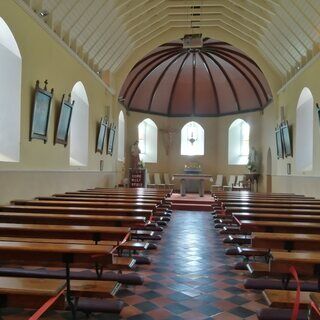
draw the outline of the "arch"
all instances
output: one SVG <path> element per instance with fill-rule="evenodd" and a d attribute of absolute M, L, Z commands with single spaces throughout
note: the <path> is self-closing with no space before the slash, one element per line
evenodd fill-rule
<path fill-rule="evenodd" d="M 122 111 L 120 111 L 118 118 L 118 161 L 122 161 L 122 163 L 125 159 L 125 122 L 124 115 Z"/>
<path fill-rule="evenodd" d="M 228 132 L 228 165 L 246 165 L 248 162 L 249 151 L 250 141 L 250 125 L 244 120 L 239 118 L 233 121 L 230 126 Z"/>
<path fill-rule="evenodd" d="M 191 121 L 184 125 L 182 129 L 181 130 L 181 155 L 186 155 L 190 156 L 199 155 L 204 155 L 204 138 L 205 140 L 204 130 L 202 126 L 196 122 L 195 121 Z"/>
<path fill-rule="evenodd" d="M 20 159 L 20 137 L 21 91 L 21 84 L 22 62 L 21 55 L 16 41 L 10 29 L 4 20 L 0 16 L 0 102 L 0 154 L 0 161 L 7 162 L 18 162 Z"/>
<path fill-rule="evenodd" d="M 89 104 L 85 88 L 82 82 L 78 81 L 74 86 L 71 92 L 71 98 L 75 101 L 74 105 L 73 110 L 70 128 L 70 166 L 86 166 L 88 162 L 88 153 L 89 131 Z"/>
<path fill-rule="evenodd" d="M 141 152 L 140 155 L 140 160 L 144 161 L 146 163 L 156 163 L 157 161 L 157 154 L 158 134 L 158 130 L 157 126 L 155 122 L 149 118 L 145 119 L 139 123 L 138 127 L 139 147 Z"/>
<path fill-rule="evenodd" d="M 296 120 L 296 150 L 295 154 L 296 164 L 296 168 L 298 172 L 307 171 L 311 171 L 313 167 L 313 124 L 314 102 L 313 95 L 308 87 L 303 88 L 299 97 L 297 105 Z"/>
<path fill-rule="evenodd" d="M 266 184 L 266 189 L 267 193 L 271 193 L 272 191 L 272 156 L 270 147 L 269 146 L 267 153 L 266 171 L 266 175 L 267 179 Z"/>

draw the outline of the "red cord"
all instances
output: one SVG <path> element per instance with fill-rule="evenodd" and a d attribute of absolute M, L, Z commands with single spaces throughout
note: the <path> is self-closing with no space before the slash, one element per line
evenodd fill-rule
<path fill-rule="evenodd" d="M 43 314 L 44 313 L 53 305 L 64 292 L 64 289 L 60 291 L 56 296 L 52 297 L 43 304 L 28 320 L 38 320 Z"/>
<path fill-rule="evenodd" d="M 299 279 L 298 274 L 294 266 L 290 266 L 289 270 L 295 280 L 297 284 L 297 287 L 295 301 L 291 317 L 291 320 L 297 320 L 299 311 L 300 301 L 300 291 L 301 287 Z"/>

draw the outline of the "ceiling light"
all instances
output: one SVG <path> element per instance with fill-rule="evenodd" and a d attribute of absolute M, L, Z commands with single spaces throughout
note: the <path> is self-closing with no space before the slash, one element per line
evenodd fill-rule
<path fill-rule="evenodd" d="M 44 17 L 45 17 L 50 13 L 46 10 L 41 10 L 43 11 L 39 11 L 38 15 L 43 18 Z"/>

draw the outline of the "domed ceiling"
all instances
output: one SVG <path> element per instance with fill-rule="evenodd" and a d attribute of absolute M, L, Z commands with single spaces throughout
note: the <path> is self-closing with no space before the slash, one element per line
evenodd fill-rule
<path fill-rule="evenodd" d="M 258 110 L 263 109 L 272 99 L 271 91 L 264 75 L 255 62 L 238 49 L 227 43 L 205 38 L 202 47 L 191 49 L 184 48 L 182 40 L 179 40 L 164 44 L 148 54 L 133 67 L 123 84 L 119 96 L 119 101 L 129 110 L 169 116 L 214 116 Z"/>

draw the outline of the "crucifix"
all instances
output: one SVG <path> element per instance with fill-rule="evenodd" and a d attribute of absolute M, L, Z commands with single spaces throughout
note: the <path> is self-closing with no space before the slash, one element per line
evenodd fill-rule
<path fill-rule="evenodd" d="M 163 137 L 164 145 L 166 153 L 166 155 L 169 155 L 170 149 L 172 146 L 173 142 L 173 138 L 174 134 L 176 134 L 179 130 L 171 128 L 165 128 L 163 129 L 159 129 L 159 131 L 163 133 Z"/>

